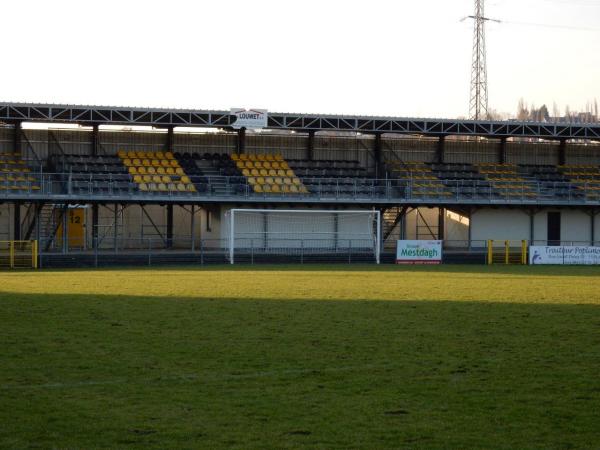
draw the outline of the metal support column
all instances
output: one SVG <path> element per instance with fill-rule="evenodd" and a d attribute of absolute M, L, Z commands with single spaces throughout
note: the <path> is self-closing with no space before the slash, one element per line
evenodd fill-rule
<path fill-rule="evenodd" d="M 92 148 L 91 153 L 92 151 L 92 156 L 97 156 L 98 154 L 99 142 L 99 125 L 95 123 L 92 127 Z"/>
<path fill-rule="evenodd" d="M 173 125 L 168 127 L 167 136 L 166 147 L 166 151 L 170 152 L 174 152 L 174 146 L 175 142 L 174 141 L 174 129 Z"/>
<path fill-rule="evenodd" d="M 167 218 L 166 238 L 167 248 L 172 248 L 173 246 L 173 204 L 168 204 L 166 207 Z"/>
<path fill-rule="evenodd" d="M 117 252 L 118 248 L 118 213 L 119 205 L 115 203 L 114 207 L 113 226 L 114 230 L 113 237 L 114 242 L 113 243 L 114 247 L 114 251 Z"/>
<path fill-rule="evenodd" d="M 92 207 L 92 247 L 94 251 L 97 251 L 99 245 L 98 238 L 98 234 L 99 212 L 99 208 L 98 204 L 93 204 Z"/>
<path fill-rule="evenodd" d="M 592 210 L 590 215 L 591 219 L 591 229 L 590 233 L 591 239 L 591 244 L 593 247 L 596 240 L 596 232 L 595 225 L 597 212 L 594 210 Z"/>
<path fill-rule="evenodd" d="M 535 237 L 535 216 L 536 212 L 534 209 L 530 209 L 529 213 L 530 223 L 530 232 L 529 230 L 530 245 L 534 245 Z"/>
<path fill-rule="evenodd" d="M 507 159 L 507 138 L 503 137 L 500 142 L 500 145 L 498 157 L 499 164 L 505 164 Z"/>
<path fill-rule="evenodd" d="M 237 154 L 241 154 L 245 153 L 245 146 L 246 128 L 242 128 L 238 131 L 237 140 Z"/>
<path fill-rule="evenodd" d="M 190 214 L 191 214 L 190 225 L 190 240 L 191 250 L 195 252 L 195 205 L 191 205 L 191 209 Z"/>
<path fill-rule="evenodd" d="M 15 125 L 13 139 L 13 152 L 17 154 L 21 154 L 22 129 L 20 120 L 19 121 L 15 123 Z"/>
<path fill-rule="evenodd" d="M 62 250 L 63 254 L 69 253 L 68 252 L 69 247 L 68 236 L 69 219 L 68 214 L 69 210 L 66 204 L 62 209 L 61 214 L 62 212 L 61 222 L 62 220 Z"/>
<path fill-rule="evenodd" d="M 445 218 L 446 212 L 445 208 L 439 208 L 438 223 L 438 240 L 444 240 L 445 236 Z"/>
<path fill-rule="evenodd" d="M 20 202 L 16 202 L 14 203 L 13 230 L 13 239 L 17 241 L 21 239 L 21 204 Z"/>
<path fill-rule="evenodd" d="M 440 164 L 444 163 L 445 155 L 445 136 L 440 136 L 438 140 L 436 152 L 436 163 Z"/>
<path fill-rule="evenodd" d="M 308 132 L 307 151 L 307 159 L 311 161 L 314 159 L 314 150 L 315 132 L 316 131 L 312 130 Z"/>
<path fill-rule="evenodd" d="M 382 174 L 383 170 L 382 159 L 382 134 L 380 133 L 375 134 L 374 149 L 374 154 L 376 173 L 376 178 L 383 178 Z"/>
<path fill-rule="evenodd" d="M 567 140 L 565 139 L 561 139 L 560 142 L 558 158 L 558 164 L 561 165 L 565 165 L 566 163 L 566 154 Z"/>

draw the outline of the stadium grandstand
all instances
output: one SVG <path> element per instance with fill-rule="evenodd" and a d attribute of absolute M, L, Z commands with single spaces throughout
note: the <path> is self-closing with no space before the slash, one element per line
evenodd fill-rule
<path fill-rule="evenodd" d="M 445 260 L 485 262 L 487 240 L 527 241 L 531 243 L 579 243 L 592 246 L 600 240 L 600 124 L 558 124 L 263 113 L 264 127 L 235 126 L 239 118 L 231 111 L 205 111 L 0 103 L 0 241 L 38 241 L 41 266 L 228 262 L 237 237 L 229 217 L 230 210 L 260 210 L 262 219 L 252 218 L 241 224 L 243 240 L 235 261 L 375 261 L 392 262 L 397 239 L 444 240 Z M 276 211 L 303 212 L 314 219 L 301 221 L 296 214 L 284 216 Z M 365 214 L 352 222 L 342 211 Z M 306 224 L 295 236 L 290 231 L 301 222 Z"/>

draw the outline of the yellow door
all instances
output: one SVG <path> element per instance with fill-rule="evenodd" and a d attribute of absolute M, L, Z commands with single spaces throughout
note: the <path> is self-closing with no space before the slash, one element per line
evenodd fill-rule
<path fill-rule="evenodd" d="M 68 221 L 67 234 L 69 248 L 78 249 L 84 247 L 85 241 L 84 227 L 85 219 L 85 212 L 84 208 L 74 208 L 67 211 L 67 223 Z M 62 230 L 62 223 L 58 228 L 56 235 L 57 246 L 62 246 L 63 228 Z"/>

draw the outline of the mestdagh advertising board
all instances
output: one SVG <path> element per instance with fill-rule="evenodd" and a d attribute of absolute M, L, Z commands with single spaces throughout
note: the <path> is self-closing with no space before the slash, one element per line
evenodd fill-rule
<path fill-rule="evenodd" d="M 399 240 L 397 243 L 397 251 L 396 264 L 434 265 L 442 263 L 442 240 L 436 240 L 428 241 L 420 240 Z"/>
<path fill-rule="evenodd" d="M 530 246 L 529 251 L 529 263 L 532 265 L 600 265 L 600 247 L 580 246 Z"/>

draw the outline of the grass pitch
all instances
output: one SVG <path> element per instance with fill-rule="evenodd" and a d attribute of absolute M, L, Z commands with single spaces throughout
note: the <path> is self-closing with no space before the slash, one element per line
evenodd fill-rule
<path fill-rule="evenodd" d="M 515 268 L 442 266 L 428 268 L 307 266 L 303 267 L 223 268 L 146 270 L 55 271 L 0 273 L 0 448 L 269 448 L 376 449 L 385 448 L 586 448 L 600 448 L 600 268 Z"/>

